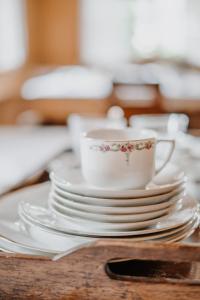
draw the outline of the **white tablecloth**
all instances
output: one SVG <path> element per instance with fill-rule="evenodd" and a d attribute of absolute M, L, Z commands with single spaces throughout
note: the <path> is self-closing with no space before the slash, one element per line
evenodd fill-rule
<path fill-rule="evenodd" d="M 63 151 L 70 148 L 70 144 L 69 135 L 66 127 L 46 127 L 48 126 L 40 127 L 7 127 L 1 126 L 0 129 L 0 194 L 1 194 L 16 186 L 28 178 L 34 175 L 44 167 L 50 160 Z"/>

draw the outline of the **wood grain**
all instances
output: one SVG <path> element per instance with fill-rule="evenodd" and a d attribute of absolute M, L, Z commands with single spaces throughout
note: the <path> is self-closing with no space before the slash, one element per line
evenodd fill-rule
<path fill-rule="evenodd" d="M 57 0 L 59 1 L 51 0 L 26 0 L 28 36 L 28 63 L 55 64 L 76 64 L 79 62 L 78 37 L 78 26 L 79 22 L 78 9 L 78 0 Z"/>
<path fill-rule="evenodd" d="M 119 257 L 130 258 L 135 258 L 183 261 L 200 261 L 200 254 L 199 247 L 180 245 L 169 245 L 149 243 L 133 243 L 129 240 L 105 240 L 99 241 L 92 246 L 84 248 L 74 253 L 55 262 L 49 260 L 45 258 L 34 258 L 23 256 L 17 256 L 2 254 L 0 256 L 0 299 L 43 299 L 47 300 L 52 299 L 65 300 L 83 299 L 85 300 L 96 299 L 111 300 L 109 299 L 146 300 L 168 300 L 179 299 L 183 300 L 187 299 L 198 300 L 200 293 L 200 286 L 196 285 L 191 285 L 160 283 L 134 282 L 122 281 L 110 279 L 105 272 L 105 263 L 110 259 Z"/>

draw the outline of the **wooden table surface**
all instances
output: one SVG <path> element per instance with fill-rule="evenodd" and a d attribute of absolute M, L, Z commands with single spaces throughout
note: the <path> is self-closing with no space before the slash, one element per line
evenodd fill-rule
<path fill-rule="evenodd" d="M 105 271 L 105 265 L 108 260 L 115 258 L 154 259 L 175 261 L 196 262 L 200 262 L 200 252 L 198 247 L 179 245 L 168 245 L 148 243 L 132 243 L 128 241 L 118 240 L 97 241 L 93 246 L 83 248 L 80 250 L 55 262 L 44 258 L 40 258 L 34 259 L 29 256 L 0 254 L 0 299 L 21 299 L 25 300 L 32 299 L 43 299 L 70 300 L 81 299 L 88 300 L 97 299 L 108 300 L 112 299 L 143 300 L 173 300 L 177 299 L 184 300 L 188 299 L 195 300 L 200 299 L 200 285 L 194 282 L 186 283 L 179 283 L 175 280 L 173 283 L 159 282 L 154 283 L 135 280 L 120 280 L 110 279 Z M 194 276 L 200 278 L 200 267 L 196 268 Z"/>

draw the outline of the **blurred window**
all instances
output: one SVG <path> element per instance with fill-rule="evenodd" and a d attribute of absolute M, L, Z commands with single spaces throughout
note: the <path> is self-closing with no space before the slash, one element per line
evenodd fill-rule
<path fill-rule="evenodd" d="M 200 33 L 199 29 L 200 25 L 200 0 L 168 0 L 164 3 L 160 0 L 132 0 L 133 24 L 132 46 L 134 58 L 148 58 L 155 57 L 180 59 L 196 65 L 200 65 Z"/>
<path fill-rule="evenodd" d="M 25 21 L 24 0 L 0 0 L 0 71 L 3 71 L 17 68 L 24 63 L 26 55 Z"/>
<path fill-rule="evenodd" d="M 131 43 L 132 29 L 131 0 L 80 0 L 80 46 L 81 50 L 80 53 L 82 62 L 95 65 L 105 65 L 107 66 L 130 61 L 132 57 L 132 50 Z"/>
<path fill-rule="evenodd" d="M 188 15 L 187 8 L 187 0 L 168 0 L 164 2 L 159 0 L 132 0 L 133 24 L 133 30 L 132 43 L 134 56 L 141 58 L 146 58 L 154 56 L 169 57 L 182 57 L 185 55 L 186 47 L 186 34 L 187 30 L 186 25 L 186 20 Z"/>
<path fill-rule="evenodd" d="M 80 38 L 81 58 L 84 63 L 96 65 L 103 65 L 107 67 L 129 62 L 139 59 L 154 58 L 173 58 L 183 60 L 200 65 L 200 0 L 169 0 L 165 1 L 159 0 L 80 0 Z"/>

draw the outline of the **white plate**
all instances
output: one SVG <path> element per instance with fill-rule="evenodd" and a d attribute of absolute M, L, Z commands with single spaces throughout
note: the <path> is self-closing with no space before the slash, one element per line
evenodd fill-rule
<path fill-rule="evenodd" d="M 0 249 L 2 249 L 2 251 L 6 251 L 6 250 L 13 253 L 17 253 L 33 255 L 42 256 L 40 255 L 46 256 L 53 257 L 59 253 L 56 251 L 47 250 L 43 249 L 33 246 L 34 247 L 19 244 L 8 239 L 0 236 Z"/>
<path fill-rule="evenodd" d="M 105 232 L 109 231 L 110 232 L 127 231 L 125 232 L 142 229 L 155 224 L 167 217 L 165 215 L 154 219 L 143 221 L 124 223 L 115 223 L 101 222 L 83 219 L 76 217 L 70 217 L 64 216 L 60 212 L 56 211 L 51 211 L 47 207 L 46 211 L 28 201 L 24 201 L 26 202 L 22 202 L 20 208 L 27 217 L 33 219 L 38 222 L 42 222 L 49 226 L 54 227 L 58 227 L 54 224 L 57 219 L 62 228 L 70 228 L 76 230 L 82 229 L 83 231 L 90 232 L 92 227 L 93 232 L 100 231 Z"/>
<path fill-rule="evenodd" d="M 148 228 L 141 230 L 126 230 L 124 231 L 100 230 L 94 227 L 94 222 L 88 222 L 88 228 L 83 228 L 82 223 L 72 223 L 73 219 L 69 218 L 70 220 L 69 222 L 57 217 L 48 210 L 47 204 L 47 200 L 49 192 L 49 183 L 41 185 L 36 188 L 29 191 L 32 193 L 32 197 L 30 199 L 24 200 L 21 203 L 19 211 L 25 215 L 28 220 L 44 229 L 48 229 L 54 232 L 61 234 L 67 234 L 83 236 L 98 237 L 115 237 L 130 236 L 153 233 L 167 230 L 171 229 L 176 228 L 185 224 L 194 217 L 197 211 L 197 202 L 192 198 L 188 196 L 184 196 L 182 203 L 182 208 L 175 211 L 166 218 L 161 217 L 156 220 L 157 224 Z M 144 221 L 142 226 L 148 226 Z M 139 228 L 142 224 L 138 224 Z"/>
<path fill-rule="evenodd" d="M 192 235 L 195 230 L 198 226 L 199 222 L 199 218 L 197 217 L 191 224 L 186 226 L 179 231 L 175 233 L 171 233 L 173 234 L 167 236 L 163 238 L 156 239 L 155 241 L 160 242 L 170 242 L 168 243 L 177 242 L 183 240 L 187 238 L 191 235 Z"/>
<path fill-rule="evenodd" d="M 33 199 L 37 198 L 39 203 L 39 200 L 48 192 L 49 184 L 43 184 L 27 188 L 10 194 L 1 198 L 0 205 L 0 235 L 4 235 L 8 241 L 1 237 L 0 238 L 0 248 L 5 251 L 22 253 L 34 255 L 53 255 L 58 252 L 65 251 L 73 247 L 89 241 L 95 241 L 95 238 L 89 238 L 59 234 L 50 230 L 39 227 L 41 226 L 36 226 L 27 220 L 23 226 L 19 222 L 17 209 L 19 201 L 29 198 L 29 197 Z M 190 220 L 189 222 L 180 227 L 166 231 L 158 232 L 141 236 L 136 236 L 131 239 L 135 241 L 152 240 L 158 238 L 170 236 L 181 231 L 185 228 L 189 228 L 195 220 Z M 20 243 L 26 246 L 25 248 L 12 242 Z M 30 246 L 30 250 L 26 248 Z"/>
<path fill-rule="evenodd" d="M 174 237 L 175 234 L 181 232 L 185 229 L 189 230 L 194 229 L 198 226 L 199 218 L 197 217 L 192 218 L 194 219 L 189 220 L 189 222 L 177 228 L 174 228 L 169 230 L 147 234 L 140 235 L 136 235 L 128 238 L 132 241 L 138 242 L 141 241 L 148 241 L 155 240 L 161 238 L 165 238 L 170 237 L 170 238 Z M 51 244 L 55 240 L 55 236 L 54 238 L 55 235 L 58 242 L 59 238 L 63 238 L 63 235 L 58 235 L 47 229 L 43 229 L 39 226 L 37 226 L 29 220 L 22 213 L 21 217 L 23 221 L 25 226 L 31 237 L 35 239 L 40 240 L 47 239 L 47 235 L 49 240 Z M 94 238 L 90 238 L 91 242 L 97 240 Z M 59 243 L 56 244 L 59 245 Z"/>
<path fill-rule="evenodd" d="M 51 196 L 53 198 L 67 207 L 73 208 L 78 210 L 96 213 L 96 212 L 106 214 L 121 214 L 142 213 L 147 212 L 154 211 L 166 208 L 172 205 L 183 197 L 185 193 L 182 188 L 169 193 L 165 195 L 154 196 L 149 198 L 131 199 L 104 199 L 88 197 L 70 194 L 73 196 L 71 197 L 68 192 L 68 198 L 61 195 L 62 193 L 58 192 L 56 189 L 52 188 Z"/>
<path fill-rule="evenodd" d="M 118 223 L 132 223 L 150 220 L 169 214 L 172 210 L 173 208 L 176 204 L 174 206 L 159 210 L 151 212 L 140 213 L 134 214 L 127 214 L 123 215 L 123 214 L 118 215 L 98 214 L 98 212 L 94 213 L 82 211 L 67 207 L 58 202 L 57 200 L 52 197 L 50 197 L 49 202 L 49 206 L 52 211 L 59 214 L 63 217 L 71 217 L 74 219 L 79 218 L 84 220 L 91 221 L 99 222 Z"/>
<path fill-rule="evenodd" d="M 58 236 L 58 235 L 43 231 L 43 235 L 38 232 L 35 236 L 31 236 L 21 224 L 19 219 L 18 210 L 18 206 L 19 202 L 23 199 L 34 198 L 35 196 L 39 199 L 43 194 L 44 188 L 46 192 L 47 184 L 34 187 L 27 188 L 11 193 L 7 196 L 1 197 L 0 206 L 0 248 L 4 248 L 11 251 L 21 253 L 33 254 L 42 255 L 55 254 L 61 251 L 65 251 L 79 244 L 89 240 L 89 239 L 84 237 L 70 236 Z M 19 242 L 22 246 L 24 245 L 26 247 L 20 247 Z"/>
<path fill-rule="evenodd" d="M 181 186 L 186 180 L 184 176 L 183 172 L 177 172 L 173 171 L 175 167 L 173 165 L 172 170 L 170 174 L 170 179 L 167 175 L 165 171 L 163 176 L 162 172 L 156 176 L 156 183 L 152 182 L 146 188 L 137 190 L 130 190 L 132 189 L 126 190 L 106 189 L 89 186 L 84 180 L 81 173 L 81 169 L 79 168 L 68 167 L 66 170 L 62 168 L 51 173 L 50 176 L 51 179 L 56 186 L 68 192 L 91 197 L 110 198 L 133 198 L 146 197 L 163 194 L 167 193 Z M 163 184 L 159 184 L 160 181 Z M 164 179 L 167 178 L 167 180 Z"/>

